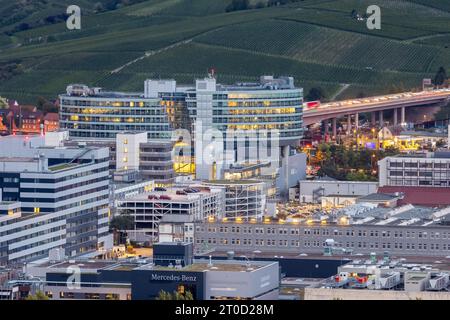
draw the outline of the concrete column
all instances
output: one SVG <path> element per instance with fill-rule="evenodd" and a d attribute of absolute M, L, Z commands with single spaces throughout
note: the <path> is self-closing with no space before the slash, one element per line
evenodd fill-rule
<path fill-rule="evenodd" d="M 351 115 L 348 115 L 347 118 L 347 135 L 350 135 L 351 133 L 352 126 L 351 123 Z"/>
<path fill-rule="evenodd" d="M 398 109 L 394 109 L 393 120 L 393 124 L 396 125 L 398 124 Z"/>
<path fill-rule="evenodd" d="M 355 129 L 358 130 L 359 128 L 359 115 L 357 112 L 355 115 Z"/>
<path fill-rule="evenodd" d="M 402 124 L 406 122 L 405 111 L 405 107 L 401 107 L 401 122 Z"/>
<path fill-rule="evenodd" d="M 377 113 L 373 112 L 371 114 L 371 123 L 374 128 L 376 125 L 376 114 Z"/>
<path fill-rule="evenodd" d="M 328 135 L 329 131 L 329 121 L 327 120 L 325 120 L 323 121 L 324 125 L 324 134 L 327 135 Z"/>
<path fill-rule="evenodd" d="M 282 148 L 282 167 L 284 178 L 284 180 L 282 184 L 282 188 L 280 191 L 281 195 L 284 197 L 289 195 L 289 190 L 290 170 L 289 166 L 290 146 L 288 145 L 283 147 Z"/>
<path fill-rule="evenodd" d="M 337 120 L 336 118 L 332 118 L 332 131 L 333 139 L 336 139 L 337 137 Z"/>
<path fill-rule="evenodd" d="M 384 122 L 383 115 L 383 111 L 379 111 L 379 123 L 380 127 L 383 127 Z"/>

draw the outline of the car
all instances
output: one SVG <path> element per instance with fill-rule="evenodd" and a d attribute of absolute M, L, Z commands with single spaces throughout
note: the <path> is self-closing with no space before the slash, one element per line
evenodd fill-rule
<path fill-rule="evenodd" d="M 170 196 L 164 195 L 162 195 L 158 198 L 161 200 L 171 200 L 172 198 Z"/>
<path fill-rule="evenodd" d="M 150 200 L 155 200 L 159 199 L 159 197 L 155 195 L 149 195 L 148 198 Z"/>
<path fill-rule="evenodd" d="M 188 193 L 184 191 L 179 190 L 175 192 L 177 193 L 175 194 L 180 195 L 187 195 Z"/>
<path fill-rule="evenodd" d="M 167 189 L 160 187 L 155 187 L 154 191 L 163 192 L 167 191 Z"/>

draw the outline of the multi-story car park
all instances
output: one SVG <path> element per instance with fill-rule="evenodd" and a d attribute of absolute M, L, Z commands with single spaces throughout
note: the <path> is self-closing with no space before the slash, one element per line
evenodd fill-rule
<path fill-rule="evenodd" d="M 67 87 L 67 93 L 60 96 L 60 128 L 68 130 L 72 139 L 87 141 L 92 140 L 105 140 L 115 141 L 117 133 L 124 131 L 147 132 L 149 139 L 156 140 L 170 140 L 172 133 L 172 128 L 167 115 L 166 107 L 161 103 L 161 99 L 145 97 L 143 93 L 132 93 L 110 92 L 103 91 L 99 88 L 90 88 L 84 85 L 71 85 Z"/>
<path fill-rule="evenodd" d="M 450 152 L 437 152 L 433 153 L 388 157 L 379 161 L 379 181 L 380 187 L 389 186 L 407 186 L 430 187 L 450 187 Z"/>
<path fill-rule="evenodd" d="M 226 193 L 226 199 L 224 217 L 231 218 L 260 218 L 264 215 L 266 206 L 266 187 L 265 183 L 257 180 L 218 180 L 205 182 L 203 184 L 207 186 L 224 188 Z"/>
<path fill-rule="evenodd" d="M 414 207 L 410 205 L 397 208 L 378 208 L 374 205 L 357 204 L 352 208 L 348 208 L 334 216 L 326 216 L 307 219 L 295 219 L 284 221 L 280 220 L 276 221 L 267 218 L 263 220 L 251 219 L 247 221 L 225 221 L 217 220 L 206 223 L 197 223 L 195 227 L 195 244 L 198 252 L 208 248 L 212 250 L 223 251 L 233 250 L 239 252 L 266 252 L 306 254 L 369 254 L 373 252 L 380 254 L 387 252 L 393 255 L 416 255 L 445 257 L 450 255 L 450 208 L 439 209 Z"/>
<path fill-rule="evenodd" d="M 36 259 L 47 255 L 51 248 L 63 248 L 69 257 L 100 249 L 109 249 L 112 245 L 112 238 L 109 232 L 108 222 L 109 184 L 109 152 L 107 148 L 82 148 L 48 147 L 43 146 L 44 137 L 31 138 L 27 136 L 0 138 L 0 191 L 3 201 L 9 201 L 5 205 L 6 214 L 3 214 L 0 229 L 0 246 L 4 263 L 12 263 Z M 16 208 L 11 202 L 16 202 Z M 20 212 L 13 211 L 20 208 Z"/>
<path fill-rule="evenodd" d="M 156 188 L 151 192 L 145 193 L 119 201 L 119 212 L 129 214 L 134 218 L 135 226 L 134 230 L 127 232 L 131 239 L 141 242 L 153 242 L 157 241 L 158 237 L 163 237 L 163 241 L 182 241 L 193 242 L 193 223 L 196 221 L 203 221 L 212 218 L 222 218 L 225 206 L 225 193 L 223 188 L 215 187 L 196 186 L 190 187 Z"/>

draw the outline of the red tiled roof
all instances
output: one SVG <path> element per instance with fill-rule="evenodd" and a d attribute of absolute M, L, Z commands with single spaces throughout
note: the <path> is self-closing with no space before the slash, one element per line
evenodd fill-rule
<path fill-rule="evenodd" d="M 51 121 L 59 121 L 59 117 L 58 113 L 52 113 L 50 112 L 45 115 L 44 120 Z"/>
<path fill-rule="evenodd" d="M 36 112 L 37 110 L 36 106 L 30 105 L 23 105 L 17 106 L 13 105 L 11 106 L 10 104 L 9 110 L 10 110 L 16 114 L 19 114 L 20 112 L 24 113 L 25 112 Z"/>
<path fill-rule="evenodd" d="M 403 199 L 399 200 L 398 205 L 410 204 L 424 206 L 450 206 L 450 187 L 416 187 L 394 186 L 385 186 L 378 189 L 378 193 L 394 193 L 399 192 L 404 194 Z"/>

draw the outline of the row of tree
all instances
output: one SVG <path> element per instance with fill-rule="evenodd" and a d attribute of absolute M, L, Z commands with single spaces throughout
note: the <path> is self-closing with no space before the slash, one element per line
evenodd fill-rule
<path fill-rule="evenodd" d="M 226 8 L 226 12 L 238 11 L 242 10 L 255 9 L 259 9 L 267 7 L 271 7 L 276 6 L 285 5 L 289 3 L 305 1 L 303 0 L 262 0 L 257 2 L 253 5 L 251 4 L 249 0 L 232 0 L 232 1 Z"/>
<path fill-rule="evenodd" d="M 188 291 L 184 294 L 174 291 L 173 293 L 170 293 L 163 290 L 161 290 L 158 295 L 157 300 L 194 300 L 192 293 L 189 291 Z"/>
<path fill-rule="evenodd" d="M 398 150 L 394 149 L 376 150 L 363 149 L 357 150 L 340 145 L 325 143 L 323 143 L 318 145 L 314 161 L 322 168 L 318 171 L 320 176 L 327 176 L 338 180 L 349 181 L 375 181 L 378 179 L 370 173 L 376 168 L 378 159 L 380 159 L 398 154 Z"/>

